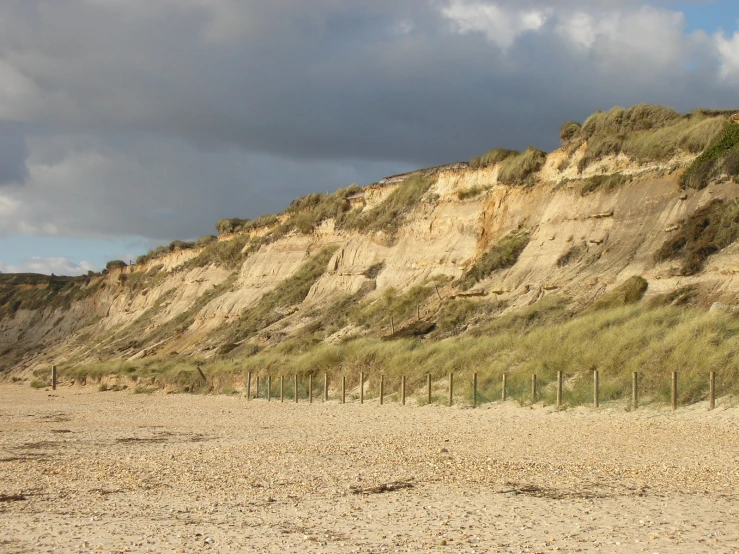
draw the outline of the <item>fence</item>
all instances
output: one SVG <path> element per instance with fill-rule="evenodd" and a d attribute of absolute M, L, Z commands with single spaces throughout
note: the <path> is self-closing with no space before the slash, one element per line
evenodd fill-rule
<path fill-rule="evenodd" d="M 271 375 L 261 381 L 267 385 L 260 388 L 260 377 L 249 372 L 246 379 L 247 400 L 262 398 L 270 401 L 276 397 L 272 384 Z M 377 398 L 380 405 L 384 405 L 387 397 L 395 397 L 398 403 L 406 406 L 407 394 L 407 376 L 400 376 L 396 392 L 389 391 L 386 376 L 380 373 Z M 313 389 L 313 374 L 307 376 L 307 385 L 299 380 L 298 375 L 294 375 L 292 391 L 288 391 L 288 395 L 296 404 L 302 400 L 312 403 L 315 397 Z M 489 402 L 492 398 L 482 395 L 479 389 L 478 373 L 473 373 L 468 383 L 469 404 L 474 408 L 484 402 Z M 520 392 L 522 387 L 517 388 L 519 401 L 529 401 L 534 404 L 543 400 L 537 375 L 533 373 L 528 397 Z M 558 371 L 554 384 L 555 396 L 554 404 L 559 408 L 565 405 L 567 400 L 567 392 L 564 387 L 564 372 Z M 600 408 L 601 386 L 600 372 L 596 369 L 592 373 L 592 408 Z M 419 395 L 420 403 L 426 404 L 441 403 L 439 395 L 433 396 L 432 376 L 427 374 L 424 394 Z M 631 380 L 631 398 L 630 407 L 635 410 L 639 407 L 640 391 L 640 377 L 638 372 L 633 372 Z M 674 371 L 670 377 L 670 392 L 671 406 L 673 411 L 679 407 L 678 396 L 678 372 Z M 710 372 L 708 379 L 708 406 L 712 411 L 716 405 L 716 372 Z M 450 372 L 444 396 L 446 405 L 451 406 L 455 404 L 455 374 Z M 364 404 L 367 382 L 367 374 L 360 372 L 355 395 L 360 404 Z M 511 398 L 511 381 L 508 374 L 504 373 L 501 380 L 500 399 L 504 402 Z M 340 391 L 338 398 L 342 404 L 347 403 L 347 376 L 342 374 L 340 382 Z M 330 378 L 326 372 L 323 376 L 322 401 L 327 402 L 330 398 L 329 394 Z M 281 402 L 285 402 L 284 376 L 280 376 L 279 397 Z M 256 384 L 255 394 L 252 396 L 252 379 Z"/>
<path fill-rule="evenodd" d="M 311 403 L 316 399 L 313 373 L 301 380 L 297 374 L 293 375 L 291 391 L 287 388 L 284 375 L 279 376 L 278 392 L 276 393 L 271 374 L 263 378 L 250 372 L 246 376 L 245 391 L 248 400 L 264 398 L 270 403 L 274 398 L 284 403 L 287 398 L 298 404 L 301 400 Z M 526 393 L 519 378 L 517 386 L 512 384 L 509 374 L 502 373 L 499 398 L 504 402 L 511 398 L 516 398 L 522 403 L 529 401 L 534 404 L 543 400 L 537 374 L 531 375 L 530 392 Z M 418 396 L 420 404 L 442 403 L 441 398 L 446 398 L 445 404 L 452 406 L 455 402 L 455 373 L 449 373 L 446 389 L 442 397 L 433 395 L 432 375 L 426 374 L 425 392 Z M 395 392 L 390 391 L 385 374 L 380 374 L 378 385 L 379 392 L 377 396 L 380 405 L 384 404 L 387 397 L 394 397 L 399 404 L 406 405 L 407 395 L 407 378 L 403 374 L 398 381 Z M 474 408 L 493 399 L 479 390 L 478 373 L 473 373 L 467 384 L 468 403 Z M 558 370 L 554 384 L 554 404 L 559 408 L 567 403 L 567 392 L 564 387 L 564 373 Z M 670 377 L 670 401 L 673 412 L 680 406 L 678 393 L 679 381 L 678 371 L 673 371 Z M 599 370 L 593 370 L 592 375 L 592 408 L 600 408 L 601 382 Z M 631 409 L 638 409 L 640 400 L 640 376 L 638 372 L 633 372 L 631 380 Z M 711 411 L 716 408 L 716 374 L 712 370 L 708 376 L 708 406 Z M 364 403 L 367 380 L 367 374 L 361 370 L 357 384 L 359 404 Z M 330 379 L 328 374 L 324 373 L 321 393 L 317 397 L 325 402 L 330 400 Z M 339 401 L 343 404 L 347 402 L 347 375 L 341 375 Z M 58 382 L 57 365 L 51 367 L 51 387 L 56 390 Z M 207 383 L 207 377 L 198 365 L 197 370 L 203 386 Z"/>

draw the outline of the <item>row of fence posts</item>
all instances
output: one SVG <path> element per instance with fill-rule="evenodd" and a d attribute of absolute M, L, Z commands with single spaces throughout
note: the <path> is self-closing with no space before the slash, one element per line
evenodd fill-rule
<path fill-rule="evenodd" d="M 598 370 L 593 370 L 593 407 L 597 409 L 600 405 L 600 379 Z M 678 372 L 674 371 L 671 377 L 671 404 L 673 412 L 678 406 Z M 639 402 L 639 372 L 632 372 L 632 408 L 637 410 Z M 558 370 L 556 386 L 556 406 L 561 407 L 563 403 L 563 372 Z M 709 377 L 709 409 L 715 409 L 715 372 L 711 371 Z M 454 373 L 450 373 L 448 377 L 448 405 L 452 407 L 454 399 Z M 474 372 L 472 380 L 472 406 L 476 408 L 478 395 L 478 374 Z M 537 387 L 537 375 L 533 374 L 531 380 L 531 399 L 535 404 L 539 398 Z M 384 405 L 385 385 L 385 376 L 380 374 L 379 401 L 380 405 Z M 359 396 L 360 404 L 364 403 L 365 372 L 360 372 L 360 379 Z M 324 373 L 323 386 L 323 402 L 329 401 L 329 384 L 328 375 Z M 504 373 L 502 377 L 502 391 L 501 400 L 507 401 L 508 375 Z M 400 396 L 402 405 L 406 405 L 406 377 L 402 375 Z M 308 374 L 308 397 L 309 403 L 313 403 L 313 374 Z M 431 375 L 427 373 L 427 403 L 432 404 L 432 384 Z M 342 374 L 341 387 L 341 404 L 346 403 L 346 376 Z M 295 373 L 294 378 L 293 399 L 296 404 L 299 400 L 298 377 Z M 272 378 L 270 374 L 267 378 L 267 390 L 266 399 L 269 403 L 272 399 Z M 247 400 L 252 398 L 251 389 L 252 375 L 250 371 L 247 377 Z M 284 376 L 280 376 L 280 402 L 284 402 Z M 256 391 L 255 398 L 259 398 L 259 388 L 260 376 L 255 376 Z M 52 367 L 52 379 L 54 390 L 56 387 L 56 366 Z"/>

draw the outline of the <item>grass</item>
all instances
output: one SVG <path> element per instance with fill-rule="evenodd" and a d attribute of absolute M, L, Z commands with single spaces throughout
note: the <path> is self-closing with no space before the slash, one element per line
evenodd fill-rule
<path fill-rule="evenodd" d="M 655 254 L 654 258 L 657 263 L 671 259 L 682 259 L 681 275 L 693 275 L 700 271 L 709 256 L 718 252 L 731 244 L 739 238 L 739 202 L 735 201 L 728 202 L 716 199 L 706 206 L 697 210 L 694 214 L 682 221 L 675 235 L 666 241 Z"/>
<path fill-rule="evenodd" d="M 478 373 L 480 398 L 485 401 L 499 399 L 501 374 L 508 374 L 508 395 L 522 404 L 529 403 L 531 374 L 537 375 L 542 401 L 553 404 L 553 386 L 558 370 L 565 374 L 564 400 L 569 406 L 591 403 L 592 370 L 600 370 L 602 401 L 622 401 L 625 407 L 629 401 L 632 371 L 639 371 L 642 404 L 669 401 L 669 376 L 672 371 L 680 372 L 679 403 L 690 403 L 706 399 L 709 371 L 716 371 L 719 396 L 739 393 L 739 346 L 734 339 L 739 332 L 739 320 L 728 314 L 708 313 L 690 307 L 649 305 L 641 303 L 605 307 L 574 315 L 563 298 L 552 296 L 524 310 L 495 319 L 471 333 L 442 340 L 408 339 L 385 342 L 377 338 L 362 338 L 339 344 L 320 343 L 290 355 L 275 349 L 261 351 L 252 356 L 204 363 L 203 369 L 208 378 L 207 390 L 222 390 L 243 383 L 247 371 L 262 376 L 273 375 L 273 387 L 278 376 L 300 376 L 302 386 L 307 375 L 321 376 L 326 371 L 334 386 L 346 374 L 350 390 L 356 385 L 358 372 L 364 370 L 371 384 L 384 372 L 388 391 L 395 390 L 402 374 L 407 377 L 408 397 L 425 398 L 426 373 L 431 374 L 435 392 L 441 399 L 448 374 L 454 371 L 458 395 L 464 396 L 473 371 Z M 124 364 L 106 364 L 60 369 L 64 373 L 94 375 L 103 372 L 139 377 L 139 383 L 148 380 L 147 388 L 169 386 L 193 392 L 202 388 L 194 366 L 196 362 L 164 358 L 152 358 Z"/>
<path fill-rule="evenodd" d="M 434 182 L 432 178 L 418 172 L 411 175 L 405 180 L 377 206 L 368 210 L 352 210 L 339 217 L 336 222 L 337 228 L 372 233 L 382 231 L 393 237 L 404 222 L 408 214 L 421 203 L 423 197 Z"/>
<path fill-rule="evenodd" d="M 301 303 L 305 298 L 313 285 L 325 272 L 328 262 L 338 247 L 333 246 L 325 248 L 309 259 L 291 276 L 280 282 L 276 288 L 264 295 L 256 305 L 245 310 L 241 315 L 239 321 L 231 331 L 230 342 L 235 343 L 251 336 L 285 317 L 287 309 Z"/>
<path fill-rule="evenodd" d="M 39 389 L 45 388 L 50 386 L 50 384 L 46 382 L 35 380 L 34 380 L 30 383 L 30 387 L 38 390 Z"/>
<path fill-rule="evenodd" d="M 648 282 L 640 276 L 632 276 L 613 291 L 607 294 L 593 305 L 593 309 L 600 310 L 611 309 L 635 303 L 641 300 L 648 288 Z"/>
<path fill-rule="evenodd" d="M 595 192 L 601 190 L 607 193 L 611 192 L 619 188 L 629 181 L 629 177 L 619 173 L 615 173 L 613 174 L 592 176 L 585 181 L 581 190 L 581 196 L 586 196 Z"/>
<path fill-rule="evenodd" d="M 486 189 L 480 186 L 474 186 L 467 189 L 457 191 L 456 195 L 459 200 L 464 200 L 476 197 L 483 193 Z"/>
<path fill-rule="evenodd" d="M 503 183 L 513 185 L 532 185 L 534 176 L 542 167 L 546 160 L 546 155 L 543 151 L 530 147 L 522 153 L 507 157 L 501 164 L 498 180 Z"/>
<path fill-rule="evenodd" d="M 396 330 L 400 329 L 403 323 L 410 319 L 415 320 L 419 306 L 425 303 L 428 298 L 435 294 L 434 283 L 424 283 L 412 287 L 400 295 L 393 286 L 385 289 L 379 299 L 361 304 L 349 314 L 349 319 L 356 325 L 375 330 L 379 330 L 381 334 L 388 334 L 392 332 L 391 325 L 394 321 Z"/>
<path fill-rule="evenodd" d="M 469 166 L 474 169 L 488 167 L 500 163 L 513 156 L 518 156 L 520 152 L 513 150 L 509 150 L 500 148 L 496 148 L 478 157 L 472 158 L 469 162 Z"/>
<path fill-rule="evenodd" d="M 251 238 L 247 235 L 238 235 L 233 238 L 213 241 L 205 246 L 196 257 L 189 260 L 183 264 L 182 269 L 187 270 L 196 267 L 205 267 L 214 265 L 228 269 L 235 269 L 241 266 L 248 256 L 244 249 Z"/>
<path fill-rule="evenodd" d="M 530 237 L 529 231 L 515 231 L 504 237 L 477 261 L 473 267 L 469 269 L 461 279 L 459 283 L 460 288 L 464 290 L 471 288 L 478 282 L 490 276 L 493 272 L 511 267 L 517 262 L 519 256 L 528 244 Z"/>
<path fill-rule="evenodd" d="M 641 162 L 666 160 L 681 152 L 700 153 L 716 140 L 726 122 L 726 115 L 696 111 L 688 115 L 681 115 L 668 107 L 641 104 L 627 109 L 616 107 L 607 112 L 597 112 L 588 118 L 577 134 L 574 127 L 568 127 L 569 144 L 578 147 L 585 142 L 589 143 L 586 153 L 579 163 L 580 172 L 595 161 L 609 155 L 623 153 L 631 158 Z"/>
<path fill-rule="evenodd" d="M 739 124 L 729 122 L 724 125 L 722 130 L 715 140 L 691 165 L 681 177 L 680 183 L 683 188 L 687 187 L 700 190 L 706 187 L 712 179 L 725 175 L 732 178 L 736 181 L 739 176 Z"/>
<path fill-rule="evenodd" d="M 50 312 L 59 308 L 68 309 L 75 302 L 93 295 L 101 287 L 103 279 L 96 276 L 64 277 L 33 274 L 0 274 L 0 319 L 14 317 L 19 310 L 46 310 Z"/>

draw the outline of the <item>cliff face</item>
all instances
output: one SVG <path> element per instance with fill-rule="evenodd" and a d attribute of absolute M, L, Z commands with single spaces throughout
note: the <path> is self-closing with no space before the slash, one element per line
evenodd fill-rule
<path fill-rule="evenodd" d="M 0 281 L 0 369 L 3 373 L 29 371 L 52 363 L 139 359 L 156 355 L 208 358 L 237 354 L 251 347 L 270 348 L 309 329 L 318 340 L 345 340 L 357 335 L 385 336 L 412 324 L 419 317 L 433 326 L 438 302 L 466 298 L 492 306 L 487 317 L 496 317 L 558 294 L 576 310 L 585 308 L 635 275 L 648 281 L 647 298 L 694 286 L 703 305 L 716 301 L 733 305 L 739 288 L 739 258 L 736 243 L 712 249 L 699 271 L 685 272 L 680 257 L 657 262 L 662 246 L 685 230 L 686 220 L 717 204 L 730 206 L 739 194 L 739 187 L 729 175 L 719 175 L 701 189 L 681 188 L 681 176 L 700 154 L 681 151 L 658 162 L 637 161 L 622 153 L 606 155 L 584 167 L 580 161 L 587 153 L 587 143 L 567 146 L 548 155 L 525 185 L 501 183 L 502 162 L 474 167 L 461 163 L 424 172 L 429 185 L 398 219 L 397 229 L 367 231 L 341 223 L 339 216 L 324 218 L 307 232 L 292 230 L 263 240 L 269 229 L 260 228 L 225 236 L 208 246 L 175 252 L 137 265 L 59 284 L 40 277 L 4 276 Z M 385 301 L 388 295 L 402 295 L 423 286 L 434 292 L 420 296 L 413 310 L 397 312 L 392 329 L 371 324 L 357 314 Z M 409 183 L 407 176 L 370 186 L 345 201 L 348 215 L 382 209 L 389 197 Z M 509 237 L 519 237 L 521 246 L 513 259 L 484 271 L 480 268 Z M 231 258 L 215 256 L 229 248 Z"/>

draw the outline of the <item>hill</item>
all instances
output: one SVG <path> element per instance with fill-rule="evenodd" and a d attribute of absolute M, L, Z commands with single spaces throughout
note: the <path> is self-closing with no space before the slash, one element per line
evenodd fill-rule
<path fill-rule="evenodd" d="M 421 386 L 427 372 L 438 378 L 450 371 L 480 373 L 482 386 L 493 392 L 502 372 L 510 374 L 510 388 L 523 391 L 531 372 L 539 374 L 546 398 L 557 370 L 567 373 L 571 402 L 587 396 L 589 372 L 600 369 L 606 399 L 626 395 L 633 370 L 644 373 L 644 390 L 657 399 L 667 395 L 666 373 L 675 370 L 683 372 L 682 401 L 702 399 L 709 370 L 717 370 L 723 392 L 738 392 L 735 306 L 739 289 L 739 117 L 734 112 L 696 111 L 685 116 L 663 107 L 641 105 L 596 113 L 582 123 L 567 122 L 560 131 L 562 146 L 554 152 L 493 150 L 472 160 L 386 178 L 375 184 L 297 198 L 284 212 L 251 220 L 234 219 L 217 222 L 218 235 L 190 243 L 178 241 L 141 257 L 135 266 L 112 262 L 104 273 L 70 278 L 0 274 L 0 370 L 5 378 L 40 379 L 57 363 L 65 380 L 139 381 L 170 390 L 194 390 L 200 386 L 196 364 L 202 365 L 214 390 L 240 389 L 245 371 L 267 374 L 369 373 L 372 388 L 381 375 L 409 375 L 409 386 Z"/>

